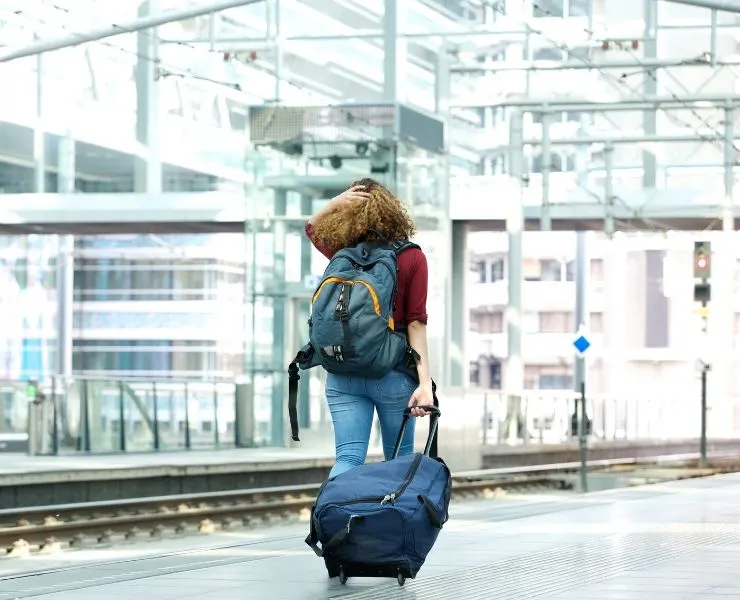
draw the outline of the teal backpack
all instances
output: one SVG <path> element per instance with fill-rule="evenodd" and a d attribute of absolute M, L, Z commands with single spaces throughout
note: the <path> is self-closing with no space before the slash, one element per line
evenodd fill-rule
<path fill-rule="evenodd" d="M 408 343 L 404 323 L 394 323 L 393 317 L 397 283 L 397 259 L 399 254 L 409 248 L 420 248 L 417 244 L 405 240 L 394 242 L 362 242 L 353 247 L 342 249 L 333 256 L 312 298 L 311 316 L 308 321 L 310 342 L 302 348 L 289 366 L 289 416 L 293 441 L 299 441 L 298 433 L 297 406 L 299 371 L 321 366 L 330 373 L 380 379 L 393 369 L 405 371 L 417 379 L 416 365 L 419 355 Z"/>

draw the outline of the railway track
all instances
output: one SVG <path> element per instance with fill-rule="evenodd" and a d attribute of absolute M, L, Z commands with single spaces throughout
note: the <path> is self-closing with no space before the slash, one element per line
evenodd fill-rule
<path fill-rule="evenodd" d="M 23 556 L 33 553 L 51 553 L 73 548 L 102 547 L 145 539 L 197 533 L 203 533 L 308 520 L 311 506 L 321 484 L 216 492 L 115 501 L 22 508 L 0 511 L 0 556 L 10 557 Z M 581 466 L 576 463 L 532 467 L 497 469 L 459 474 L 453 477 L 453 497 L 458 500 L 486 497 L 491 498 L 509 493 L 529 494 L 573 489 L 573 473 Z M 672 461 L 667 457 L 654 457 L 653 461 L 596 461 L 588 466 L 594 471 L 639 469 L 641 465 L 662 465 L 682 466 L 674 475 L 662 476 L 662 480 L 704 476 L 735 470 L 739 459 L 716 456 L 710 469 L 693 468 L 687 454 Z"/>

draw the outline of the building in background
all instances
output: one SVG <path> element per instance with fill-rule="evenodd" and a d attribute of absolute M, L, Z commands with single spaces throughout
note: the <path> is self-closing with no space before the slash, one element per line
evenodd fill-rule
<path fill-rule="evenodd" d="M 629 234 L 617 233 L 611 241 L 598 232 L 589 235 L 589 271 L 587 281 L 588 336 L 593 345 L 588 352 L 588 382 L 590 393 L 619 395 L 620 390 L 633 389 L 648 393 L 685 395 L 686 390 L 695 388 L 697 352 L 701 343 L 699 316 L 693 298 L 693 239 L 713 239 L 717 233 L 692 234 L 655 232 Z M 525 388 L 573 390 L 574 352 L 572 344 L 578 326 L 574 318 L 575 295 L 574 266 L 575 234 L 568 232 L 529 232 L 524 237 L 524 268 L 522 329 L 523 335 L 522 349 L 525 366 Z M 470 385 L 486 388 L 505 387 L 507 344 L 505 314 L 507 303 L 506 234 L 476 232 L 469 235 L 470 258 L 467 290 L 470 330 L 468 352 Z M 732 317 L 729 323 L 722 315 L 710 322 L 710 331 L 737 338 L 740 331 L 740 264 L 736 263 L 732 283 Z M 733 395 L 740 392 L 740 369 L 733 367 L 726 385 Z M 710 356 L 718 360 L 718 352 L 709 348 Z"/>

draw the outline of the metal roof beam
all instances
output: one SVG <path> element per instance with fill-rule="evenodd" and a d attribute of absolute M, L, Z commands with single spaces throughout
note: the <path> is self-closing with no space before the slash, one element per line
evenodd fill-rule
<path fill-rule="evenodd" d="M 736 13 L 740 13 L 740 0 L 663 0 L 666 1 L 713 10 Z"/>
<path fill-rule="evenodd" d="M 685 143 L 722 143 L 725 139 L 722 133 L 694 133 L 681 135 L 654 135 L 630 134 L 619 136 L 603 136 L 550 139 L 549 144 L 553 146 L 589 146 L 599 144 L 608 145 L 631 144 Z M 478 149 L 479 154 L 486 156 L 495 156 L 510 149 L 506 143 L 501 145 Z M 540 147 L 544 144 L 541 139 L 525 139 L 523 142 L 524 146 L 533 147 Z M 740 139 L 740 132 L 738 132 L 733 139 Z"/>
<path fill-rule="evenodd" d="M 503 72 L 557 72 L 565 70 L 586 70 L 590 69 L 602 71 L 607 69 L 640 70 L 647 68 L 696 67 L 717 67 L 740 66 L 740 59 L 723 59 L 711 64 L 708 56 L 701 56 L 685 59 L 654 59 L 619 61 L 605 62 L 607 61 L 573 60 L 561 62 L 554 61 L 538 60 L 514 62 L 496 62 L 489 64 L 453 66 L 450 72 L 466 74 L 477 74 Z"/>
<path fill-rule="evenodd" d="M 721 108 L 730 106 L 740 105 L 740 95 L 697 95 L 679 98 L 664 96 L 653 96 L 628 98 L 606 102 L 600 102 L 582 98 L 542 98 L 506 99 L 499 101 L 488 102 L 477 100 L 466 102 L 458 99 L 451 102 L 451 108 L 497 108 L 501 107 L 518 108 L 526 112 L 554 112 L 562 110 L 568 110 L 586 112 L 601 112 L 650 110 Z"/>
<path fill-rule="evenodd" d="M 76 33 L 54 39 L 41 40 L 19 48 L 12 48 L 0 52 L 0 63 L 37 55 L 100 40 L 118 35 L 140 31 L 153 28 L 170 23 L 181 21 L 256 3 L 264 0 L 221 0 L 217 1 L 200 3 L 197 7 L 176 11 L 169 11 L 158 15 L 139 18 L 131 21 L 112 25 L 87 32 Z"/>

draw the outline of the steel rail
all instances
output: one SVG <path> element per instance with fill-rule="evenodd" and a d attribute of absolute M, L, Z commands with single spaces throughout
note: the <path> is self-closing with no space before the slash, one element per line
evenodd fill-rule
<path fill-rule="evenodd" d="M 307 518 L 320 484 L 303 485 L 130 499 L 126 500 L 18 508 L 0 511 L 0 554 L 20 555 L 35 551 L 46 552 L 87 545 L 103 545 L 140 538 L 195 532 L 210 532 L 244 526 L 248 527 Z M 569 490 L 573 485 L 572 475 L 581 467 L 580 463 L 561 463 L 548 465 L 483 470 L 458 473 L 453 477 L 453 495 L 459 499 L 517 492 L 528 493 L 550 490 Z M 596 473 L 617 469 L 638 469 L 644 466 L 693 466 L 697 458 L 694 453 L 641 458 L 591 461 L 587 466 Z M 740 457 L 731 453 L 716 453 L 710 456 L 712 465 L 711 469 L 695 469 L 679 474 L 674 478 L 699 477 L 737 469 Z"/>

